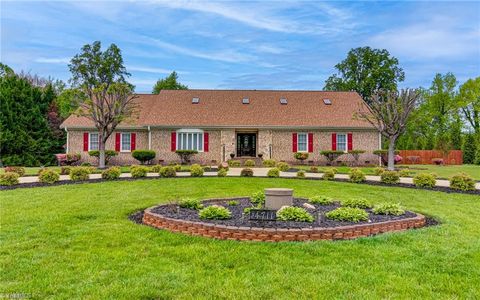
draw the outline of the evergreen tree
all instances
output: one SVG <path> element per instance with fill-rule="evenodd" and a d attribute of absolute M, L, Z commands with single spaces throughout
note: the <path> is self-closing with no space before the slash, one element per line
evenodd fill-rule
<path fill-rule="evenodd" d="M 476 148 L 476 143 L 474 135 L 470 133 L 466 135 L 465 141 L 463 147 L 463 163 L 466 164 L 472 164 L 475 162 L 477 147 Z"/>

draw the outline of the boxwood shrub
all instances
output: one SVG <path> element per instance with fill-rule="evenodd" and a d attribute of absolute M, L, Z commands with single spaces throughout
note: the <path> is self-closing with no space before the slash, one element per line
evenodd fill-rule
<path fill-rule="evenodd" d="M 16 173 L 20 176 L 18 177 L 24 176 L 25 172 L 25 168 L 24 167 L 16 166 L 8 166 L 4 168 L 5 173 L 10 172 Z"/>
<path fill-rule="evenodd" d="M 237 160 L 229 160 L 228 162 L 228 166 L 231 167 L 239 167 L 241 166 L 241 162 Z"/>
<path fill-rule="evenodd" d="M 249 159 L 245 161 L 244 166 L 249 167 L 254 167 L 255 165 L 255 161 L 250 159 Z"/>
<path fill-rule="evenodd" d="M 268 171 L 267 176 L 272 178 L 276 178 L 280 176 L 280 170 L 277 168 L 273 168 Z"/>
<path fill-rule="evenodd" d="M 216 205 L 211 205 L 200 210 L 199 213 L 199 218 L 202 219 L 217 219 L 215 220 L 230 219 L 231 217 L 231 211 L 226 208 L 222 206 Z"/>
<path fill-rule="evenodd" d="M 314 166 L 312 166 L 311 168 L 310 166 L 309 172 L 314 173 L 319 173 L 319 171 L 318 167 Z"/>
<path fill-rule="evenodd" d="M 335 171 L 332 169 L 330 168 L 325 170 L 322 176 L 322 179 L 327 180 L 333 180 L 335 175 Z"/>
<path fill-rule="evenodd" d="M 290 167 L 287 163 L 283 162 L 278 162 L 276 167 L 281 171 L 284 172 L 288 171 L 290 168 Z"/>
<path fill-rule="evenodd" d="M 241 174 L 239 174 L 243 177 L 253 177 L 253 170 L 250 168 L 245 168 L 241 170 Z"/>
<path fill-rule="evenodd" d="M 374 170 L 374 175 L 380 176 L 381 174 L 385 172 L 385 169 L 381 167 L 376 167 Z"/>
<path fill-rule="evenodd" d="M 464 191 L 475 190 L 475 182 L 472 177 L 464 173 L 460 173 L 460 174 L 455 175 L 450 178 L 450 187 L 453 189 L 462 190 Z"/>
<path fill-rule="evenodd" d="M 341 207 L 336 209 L 335 209 L 326 213 L 325 216 L 326 218 L 339 221 L 354 222 L 367 221 L 368 219 L 368 213 L 364 210 L 359 208 L 345 207 Z"/>
<path fill-rule="evenodd" d="M 373 206 L 372 202 L 364 198 L 350 198 L 341 201 L 342 206 L 350 207 L 355 208 L 372 208 Z"/>
<path fill-rule="evenodd" d="M 334 203 L 334 202 L 333 198 L 321 195 L 317 195 L 319 196 L 314 196 L 310 198 L 309 197 L 309 202 L 313 204 L 325 205 L 329 205 Z"/>
<path fill-rule="evenodd" d="M 278 210 L 276 214 L 278 219 L 284 221 L 310 222 L 314 222 L 314 218 L 306 209 L 299 207 L 289 206 L 285 206 Z"/>
<path fill-rule="evenodd" d="M 0 185 L 3 186 L 8 186 L 15 185 L 19 183 L 19 174 L 15 172 L 6 172 L 2 174 L 0 174 Z"/>
<path fill-rule="evenodd" d="M 162 168 L 162 165 L 156 164 L 158 165 L 154 165 L 150 167 L 150 172 L 155 173 L 159 173 L 161 168 Z"/>
<path fill-rule="evenodd" d="M 165 166 L 160 169 L 159 174 L 162 178 L 163 177 L 167 178 L 176 177 L 176 172 L 175 167 L 171 166 Z M 203 172 L 203 169 L 202 170 Z"/>
<path fill-rule="evenodd" d="M 108 180 L 114 180 L 119 178 L 121 174 L 121 169 L 118 167 L 111 167 L 103 171 L 101 175 L 103 179 Z"/>
<path fill-rule="evenodd" d="M 45 183 L 52 184 L 58 181 L 59 181 L 60 176 L 59 173 L 53 170 L 49 169 L 43 169 L 39 174 L 38 179 L 39 177 L 39 182 Z"/>
<path fill-rule="evenodd" d="M 148 167 L 144 166 L 131 166 L 130 171 L 131 174 L 133 178 L 139 178 L 146 177 L 148 170 L 149 170 Z"/>
<path fill-rule="evenodd" d="M 404 168 L 399 171 L 399 176 L 403 177 L 407 177 L 411 176 L 412 172 L 411 170 L 407 168 Z"/>
<path fill-rule="evenodd" d="M 142 164 L 144 164 L 154 159 L 156 155 L 156 152 L 152 150 L 134 150 L 132 153 L 132 157 L 137 160 Z"/>
<path fill-rule="evenodd" d="M 88 167 L 76 166 L 78 167 L 72 167 L 70 170 L 69 175 L 71 180 L 74 181 L 84 181 L 89 179 L 90 169 L 89 171 Z"/>
<path fill-rule="evenodd" d="M 70 171 L 72 167 L 70 166 L 62 166 L 61 169 L 60 174 L 63 175 L 69 175 Z"/>
<path fill-rule="evenodd" d="M 296 175 L 296 177 L 302 179 L 306 177 L 305 175 L 305 171 L 301 170 L 299 170 Z"/>
<path fill-rule="evenodd" d="M 428 188 L 432 188 L 435 187 L 436 183 L 436 177 L 434 174 L 428 173 L 423 173 L 416 175 L 413 179 L 413 183 L 418 187 Z"/>
<path fill-rule="evenodd" d="M 349 176 L 349 180 L 350 182 L 359 183 L 364 182 L 366 181 L 366 177 L 363 171 L 357 168 L 352 168 L 350 171 Z"/>
<path fill-rule="evenodd" d="M 382 203 L 375 205 L 373 209 L 372 210 L 374 214 L 389 215 L 402 215 L 406 212 L 405 211 L 401 206 L 399 203 Z"/>
<path fill-rule="evenodd" d="M 385 171 L 380 175 L 381 179 L 381 182 L 389 184 L 398 184 L 400 181 L 400 177 L 398 172 L 394 171 Z"/>
<path fill-rule="evenodd" d="M 262 163 L 264 167 L 269 167 L 271 168 L 276 166 L 276 161 L 272 159 L 266 159 L 265 161 L 264 159 Z"/>
<path fill-rule="evenodd" d="M 202 177 L 204 173 L 204 168 L 197 164 L 193 164 L 190 169 L 190 173 L 191 177 Z"/>
<path fill-rule="evenodd" d="M 227 169 L 223 168 L 221 169 L 219 169 L 217 173 L 217 176 L 220 177 L 226 177 L 227 175 Z"/>
<path fill-rule="evenodd" d="M 178 204 L 179 204 L 180 207 L 185 208 L 196 210 L 199 210 L 203 208 L 203 205 L 200 200 L 196 199 L 186 198 L 187 199 L 180 200 Z"/>

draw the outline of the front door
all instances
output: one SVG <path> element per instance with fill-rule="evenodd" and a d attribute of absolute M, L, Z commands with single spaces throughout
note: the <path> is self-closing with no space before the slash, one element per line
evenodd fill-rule
<path fill-rule="evenodd" d="M 237 136 L 237 157 L 241 157 L 246 156 L 255 157 L 256 155 L 256 134 L 254 133 L 238 133 Z"/>

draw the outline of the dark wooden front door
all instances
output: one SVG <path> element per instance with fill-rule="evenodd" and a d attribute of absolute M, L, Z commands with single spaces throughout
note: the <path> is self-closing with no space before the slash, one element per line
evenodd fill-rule
<path fill-rule="evenodd" d="M 238 133 L 237 136 L 237 157 L 249 156 L 254 157 L 256 156 L 256 134 L 254 133 Z"/>

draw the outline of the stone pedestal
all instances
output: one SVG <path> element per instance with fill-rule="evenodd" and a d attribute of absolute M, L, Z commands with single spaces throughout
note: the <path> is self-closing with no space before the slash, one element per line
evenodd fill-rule
<path fill-rule="evenodd" d="M 272 209 L 277 210 L 281 208 L 283 206 L 292 206 L 293 204 L 293 189 L 281 188 L 267 188 L 269 189 L 265 189 L 265 197 L 266 195 L 265 208 L 268 209 Z"/>

